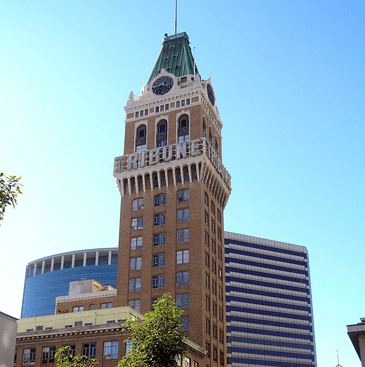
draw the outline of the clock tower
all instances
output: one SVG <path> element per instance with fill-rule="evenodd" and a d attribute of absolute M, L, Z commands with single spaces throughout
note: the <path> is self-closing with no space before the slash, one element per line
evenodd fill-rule
<path fill-rule="evenodd" d="M 189 44 L 189 39 L 185 31 L 164 37 L 161 50 L 148 80 L 138 98 L 131 92 L 126 108 L 124 155 L 114 158 L 114 175 L 121 198 L 121 207 L 117 285 L 118 293 L 117 298 L 119 307 L 129 305 L 144 314 L 152 309 L 154 301 L 167 292 L 176 300 L 177 306 L 183 309 L 183 318 L 187 337 L 207 351 L 203 366 L 226 366 L 225 278 L 224 267 L 224 212 L 231 190 L 230 176 L 222 163 L 222 124 L 216 104 L 216 99 L 211 80 L 202 80 L 196 66 Z"/>

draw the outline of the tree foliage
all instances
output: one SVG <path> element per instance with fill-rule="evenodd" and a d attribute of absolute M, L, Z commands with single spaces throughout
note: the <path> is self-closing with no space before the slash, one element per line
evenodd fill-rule
<path fill-rule="evenodd" d="M 132 334 L 125 342 L 133 342 L 127 354 L 118 362 L 118 367 L 162 367 L 173 367 L 178 366 L 176 357 L 186 355 L 187 347 L 184 342 L 186 336 L 183 330 L 182 311 L 177 308 L 174 299 L 169 295 L 165 294 L 160 299 L 155 302 L 153 310 L 145 314 L 145 318 L 143 322 L 137 320 L 129 319 L 123 324 L 124 330 L 128 331 Z"/>
<path fill-rule="evenodd" d="M 12 175 L 7 176 L 2 172 L 0 170 L 0 221 L 3 220 L 6 207 L 11 204 L 14 208 L 17 203 L 17 198 L 18 194 L 22 194 L 20 187 L 23 186 L 19 181 L 22 177 L 10 176 Z"/>
<path fill-rule="evenodd" d="M 94 366 L 98 364 L 98 360 L 86 356 L 76 355 L 75 356 L 71 353 L 71 349 L 70 346 L 66 346 L 60 348 L 55 355 L 55 357 L 57 361 L 56 366 L 59 367 L 90 367 Z"/>

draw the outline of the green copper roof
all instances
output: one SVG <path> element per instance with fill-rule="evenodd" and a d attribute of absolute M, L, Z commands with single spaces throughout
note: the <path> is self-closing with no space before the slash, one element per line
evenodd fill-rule
<path fill-rule="evenodd" d="M 170 36 L 166 35 L 163 40 L 162 47 L 148 80 L 147 85 L 159 74 L 162 68 L 176 76 L 181 76 L 190 74 L 194 75 L 198 72 L 196 64 L 195 67 L 195 73 L 193 72 L 194 66 L 194 60 L 189 43 L 189 37 L 185 32 L 181 32 Z"/>

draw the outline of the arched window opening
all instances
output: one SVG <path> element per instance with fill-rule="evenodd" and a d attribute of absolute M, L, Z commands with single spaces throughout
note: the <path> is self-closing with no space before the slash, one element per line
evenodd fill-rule
<path fill-rule="evenodd" d="M 188 115 L 184 115 L 180 117 L 178 121 L 178 141 L 179 143 L 190 140 L 189 133 L 189 119 Z"/>
<path fill-rule="evenodd" d="M 167 122 L 166 120 L 162 120 L 157 124 L 156 141 L 156 146 L 158 147 L 162 147 L 167 145 Z"/>
<path fill-rule="evenodd" d="M 146 125 L 142 125 L 138 127 L 136 135 L 136 152 L 138 152 L 146 150 L 146 143 L 147 129 Z"/>

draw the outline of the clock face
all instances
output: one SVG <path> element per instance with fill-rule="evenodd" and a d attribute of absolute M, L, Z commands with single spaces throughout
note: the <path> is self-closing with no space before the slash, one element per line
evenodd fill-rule
<path fill-rule="evenodd" d="M 173 80 L 171 77 L 167 76 L 165 76 L 158 78 L 153 84 L 152 89 L 153 93 L 158 95 L 162 95 L 170 91 L 173 85 Z"/>
<path fill-rule="evenodd" d="M 207 84 L 207 91 L 209 99 L 212 105 L 214 106 L 215 102 L 215 99 L 214 94 L 212 88 L 210 84 Z"/>

